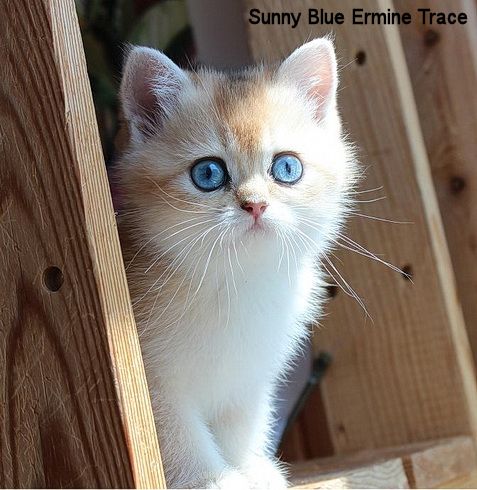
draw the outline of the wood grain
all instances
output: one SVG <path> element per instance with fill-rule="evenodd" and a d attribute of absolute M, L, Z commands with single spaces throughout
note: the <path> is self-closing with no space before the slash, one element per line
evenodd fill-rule
<path fill-rule="evenodd" d="M 4 487 L 161 487 L 163 483 L 158 447 L 135 327 L 133 319 L 87 76 L 83 50 L 73 1 L 0 0 L 0 160 L 0 426 L 0 484 Z"/>
<path fill-rule="evenodd" d="M 477 22 L 476 5 L 472 0 L 430 1 L 425 0 L 418 5 L 423 8 L 431 8 L 445 12 L 467 12 L 468 23 L 462 26 L 442 25 L 425 26 L 418 22 L 399 27 L 414 92 L 433 177 L 456 277 L 459 295 L 475 360 L 477 360 L 477 303 L 474 298 L 477 287 L 477 268 L 468 265 L 477 262 L 477 173 L 475 169 L 475 156 L 477 152 L 477 101 L 475 90 L 477 83 Z M 401 11 L 414 9 L 415 2 L 406 0 L 396 2 L 396 8 Z"/>
<path fill-rule="evenodd" d="M 473 489 L 477 488 L 477 470 L 468 475 L 464 476 L 448 482 L 440 487 L 444 489 Z"/>
<path fill-rule="evenodd" d="M 292 470 L 292 476 L 291 481 L 295 488 L 439 488 L 455 481 L 464 481 L 472 476 L 476 470 L 476 454 L 472 438 L 463 436 L 448 439 L 379 450 L 359 452 L 353 455 L 319 459 L 295 465 Z"/>
<path fill-rule="evenodd" d="M 295 489 L 366 489 L 405 489 L 410 488 L 408 481 L 401 459 L 393 459 L 352 469 L 339 471 L 335 473 L 325 474 L 315 479 L 310 477 L 304 482 L 299 482 L 291 487 Z"/>
<path fill-rule="evenodd" d="M 412 272 L 413 282 L 377 263 L 347 251 L 339 251 L 336 265 L 363 298 L 373 321 L 369 321 L 354 301 L 341 292 L 332 301 L 314 338 L 317 348 L 330 352 L 334 360 L 321 386 L 334 450 L 339 454 L 369 448 L 379 448 L 475 432 L 476 388 L 464 325 L 455 290 L 453 277 L 425 151 L 416 115 L 396 26 L 354 26 L 349 22 L 334 29 L 341 70 L 340 106 L 346 129 L 360 148 L 360 159 L 368 169 L 363 189 L 383 187 L 383 191 L 360 195 L 361 201 L 385 195 L 385 200 L 361 205 L 362 214 L 413 222 L 407 225 L 394 224 L 356 217 L 350 223 L 348 235 L 368 249 L 396 265 Z M 254 59 L 277 60 L 307 39 L 328 33 L 329 29 L 304 23 L 297 27 L 248 25 L 249 41 Z M 286 11 L 290 4 L 280 0 L 263 0 L 260 8 L 265 11 Z M 311 0 L 293 2 L 294 10 L 304 11 L 317 5 Z M 366 0 L 359 7 L 375 11 L 389 4 Z M 340 8 L 349 20 L 354 2 L 340 2 Z M 319 6 L 330 11 L 336 10 L 336 3 L 324 0 Z M 244 2 L 244 11 L 255 6 L 252 0 Z M 360 63 L 352 61 L 359 55 Z"/>
<path fill-rule="evenodd" d="M 413 488 L 438 488 L 445 484 L 458 478 L 462 478 L 471 475 L 476 469 L 476 456 L 474 440 L 469 437 L 460 437 L 439 441 L 425 445 L 421 448 L 405 448 L 402 459 L 409 481 Z"/>

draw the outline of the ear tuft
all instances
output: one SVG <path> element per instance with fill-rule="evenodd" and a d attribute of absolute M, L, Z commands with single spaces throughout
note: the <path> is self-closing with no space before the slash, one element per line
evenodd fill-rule
<path fill-rule="evenodd" d="M 296 84 L 315 105 L 315 111 L 317 119 L 322 119 L 330 108 L 335 107 L 336 101 L 336 95 L 338 82 L 336 58 L 333 45 L 329 39 L 324 38 L 320 38 L 309 42 L 296 49 L 288 58 L 284 60 L 278 70 L 278 78 L 286 82 Z"/>
<path fill-rule="evenodd" d="M 164 121 L 170 114 L 178 102 L 180 93 L 187 80 L 187 75 L 165 55 L 159 51 L 144 47 L 134 47 L 129 53 L 126 59 L 120 90 L 120 97 L 124 116 L 128 123 L 132 138 L 136 140 L 141 140 L 148 136 L 157 132 L 162 126 Z"/>

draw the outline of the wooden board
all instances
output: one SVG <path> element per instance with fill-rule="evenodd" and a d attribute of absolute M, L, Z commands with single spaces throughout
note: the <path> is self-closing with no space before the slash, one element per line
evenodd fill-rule
<path fill-rule="evenodd" d="M 121 256 L 112 206 L 99 140 L 78 25 L 73 0 L 0 0 L 0 207 L 0 486 L 5 487 L 159 487 L 164 485 L 157 441 Z"/>
<path fill-rule="evenodd" d="M 470 265 L 477 263 L 477 173 L 475 165 L 477 150 L 477 99 L 474 92 L 477 82 L 477 23 L 476 4 L 472 1 L 462 0 L 426 1 L 418 3 L 420 8 L 432 8 L 444 12 L 466 12 L 468 17 L 467 25 L 439 25 L 425 26 L 418 22 L 400 26 L 401 35 L 432 172 L 458 286 L 459 297 L 462 305 L 474 357 L 477 361 L 477 303 L 474 298 L 477 288 L 477 268 Z M 396 2 L 396 8 L 400 11 L 413 11 L 416 3 L 410 0 Z"/>
<path fill-rule="evenodd" d="M 353 2 L 345 1 L 339 5 L 349 22 L 335 28 L 336 44 L 341 63 L 340 105 L 346 129 L 360 148 L 360 159 L 368 169 L 363 189 L 383 188 L 382 192 L 360 194 L 361 201 L 385 195 L 385 200 L 361 205 L 362 213 L 394 220 L 409 221 L 413 224 L 394 224 L 356 217 L 350 223 L 348 235 L 368 249 L 412 274 L 413 282 L 377 263 L 347 251 L 339 251 L 335 264 L 363 298 L 374 321 L 367 319 L 357 303 L 341 292 L 333 299 L 314 339 L 318 348 L 330 352 L 334 360 L 321 386 L 333 445 L 337 453 L 389 446 L 476 432 L 476 390 L 472 362 L 437 204 L 403 55 L 397 26 L 353 26 L 350 21 Z M 305 21 L 297 27 L 248 25 L 249 42 L 254 59 L 278 60 L 307 39 L 329 33 L 329 27 L 309 26 Z M 286 11 L 290 4 L 279 0 L 265 0 L 259 5 L 262 11 Z M 365 0 L 358 6 L 370 11 L 389 8 L 390 3 Z M 317 4 L 311 0 L 293 2 L 293 10 L 305 12 Z M 336 2 L 322 1 L 319 6 L 329 11 L 336 11 Z M 252 0 L 244 1 L 244 13 L 256 5 Z"/>
<path fill-rule="evenodd" d="M 472 438 L 465 436 L 381 450 L 361 452 L 354 455 L 319 459 L 299 464 L 293 466 L 291 480 L 295 488 L 439 488 L 457 481 L 464 481 L 471 479 L 476 470 L 476 454 Z"/>
<path fill-rule="evenodd" d="M 447 489 L 477 489 L 477 471 L 474 471 L 469 475 L 458 478 L 447 483 L 441 486 L 440 488 Z"/>
<path fill-rule="evenodd" d="M 310 475 L 301 478 L 295 483 L 292 482 L 292 488 L 297 489 L 318 489 L 322 488 L 343 489 L 355 489 L 359 488 L 376 489 L 383 489 L 390 488 L 401 489 L 410 488 L 402 460 L 397 458 L 375 463 L 369 463 L 363 466 L 326 473 L 314 477 Z M 342 463 L 346 466 L 346 461 Z"/>

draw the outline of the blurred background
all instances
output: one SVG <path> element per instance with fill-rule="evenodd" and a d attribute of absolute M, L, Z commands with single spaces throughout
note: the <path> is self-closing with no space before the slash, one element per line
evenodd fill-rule
<path fill-rule="evenodd" d="M 128 44 L 144 45 L 160 49 L 181 66 L 186 66 L 190 63 L 194 63 L 195 55 L 193 38 L 188 16 L 185 0 L 76 0 L 76 4 L 88 67 L 88 72 L 93 92 L 96 112 L 104 153 L 108 165 L 114 157 L 114 142 L 118 129 L 118 101 L 117 97 L 124 54 Z"/>

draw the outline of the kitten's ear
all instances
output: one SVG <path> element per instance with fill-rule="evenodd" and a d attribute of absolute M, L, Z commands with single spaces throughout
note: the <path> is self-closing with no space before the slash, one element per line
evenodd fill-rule
<path fill-rule="evenodd" d="M 177 104 L 181 92 L 188 79 L 186 73 L 161 52 L 150 48 L 142 47 L 134 47 L 129 52 L 126 59 L 120 90 L 120 97 L 124 116 L 128 123 L 133 140 L 139 141 L 156 132 L 160 129 L 164 121 Z"/>
<path fill-rule="evenodd" d="M 320 38 L 309 42 L 296 49 L 288 58 L 284 60 L 278 70 L 278 77 L 286 82 L 296 84 L 307 96 L 315 105 L 317 119 L 322 119 L 330 108 L 335 106 L 338 81 L 337 70 L 337 63 L 333 45 L 331 41 L 325 38 Z"/>

